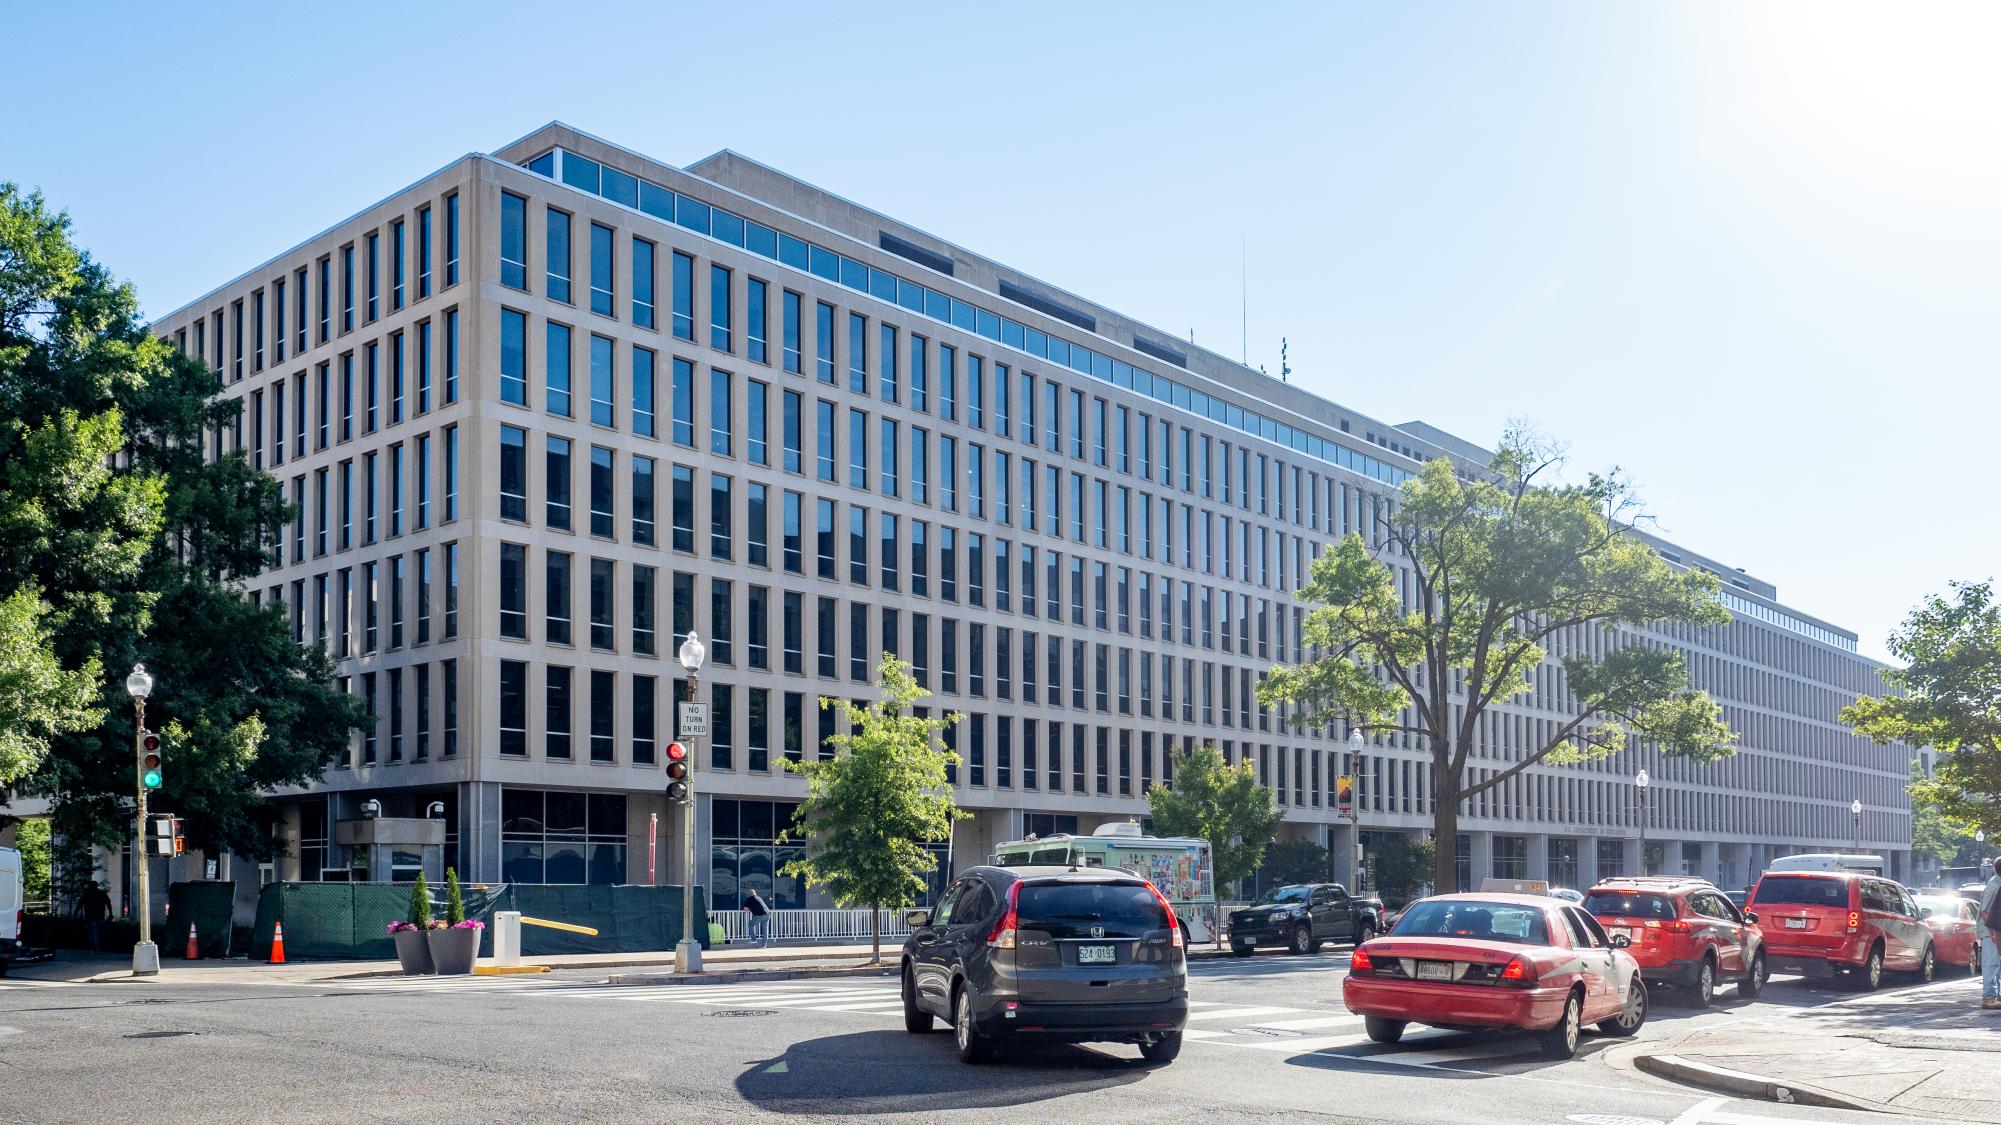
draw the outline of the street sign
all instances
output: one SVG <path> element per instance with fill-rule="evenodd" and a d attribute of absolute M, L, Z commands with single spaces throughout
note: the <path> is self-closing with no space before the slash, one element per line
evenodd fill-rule
<path fill-rule="evenodd" d="M 683 739 L 706 738 L 709 732 L 709 709 L 708 704 L 683 702 L 678 707 L 678 737 Z"/>

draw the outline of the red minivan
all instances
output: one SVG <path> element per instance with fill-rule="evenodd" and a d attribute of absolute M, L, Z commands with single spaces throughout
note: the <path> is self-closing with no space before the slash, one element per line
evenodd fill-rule
<path fill-rule="evenodd" d="M 1770 872 L 1761 877 L 1749 903 L 1762 923 L 1771 973 L 1790 972 L 1823 979 L 1841 971 L 1866 991 L 1879 987 L 1885 969 L 1911 972 L 1924 982 L 1932 979 L 1937 958 L 1933 937 L 1909 891 L 1892 881 L 1854 871 Z"/>

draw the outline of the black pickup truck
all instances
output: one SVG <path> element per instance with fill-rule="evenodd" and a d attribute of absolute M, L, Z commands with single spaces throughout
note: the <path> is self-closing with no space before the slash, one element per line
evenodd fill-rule
<path fill-rule="evenodd" d="M 1228 930 L 1233 955 L 1241 957 L 1250 956 L 1258 946 L 1282 946 L 1296 955 L 1317 952 L 1325 942 L 1338 939 L 1362 942 L 1383 930 L 1384 904 L 1374 895 L 1351 895 L 1339 883 L 1291 884 L 1270 890 L 1258 903 L 1230 912 Z"/>

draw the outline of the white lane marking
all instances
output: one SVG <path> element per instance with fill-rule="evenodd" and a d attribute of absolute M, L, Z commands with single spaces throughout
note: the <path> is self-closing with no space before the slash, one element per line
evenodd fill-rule
<path fill-rule="evenodd" d="M 1708 1114 L 1729 1103 L 1729 1099 L 1718 1097 L 1712 1097 L 1696 1103 L 1677 1117 L 1670 1125 L 1700 1125 L 1708 1119 Z"/>
<path fill-rule="evenodd" d="M 1192 1020 L 1234 1019 L 1255 1016 L 1279 1014 L 1305 1011 L 1301 1009 L 1284 1007 L 1243 1007 L 1197 1012 L 1191 1012 L 1188 1018 Z"/>
<path fill-rule="evenodd" d="M 1259 1022 L 1253 1026 L 1263 1029 L 1286 1030 L 1310 1030 L 1340 1026 L 1361 1026 L 1364 1022 L 1363 1017 L 1350 1015 L 1278 1021 Z"/>

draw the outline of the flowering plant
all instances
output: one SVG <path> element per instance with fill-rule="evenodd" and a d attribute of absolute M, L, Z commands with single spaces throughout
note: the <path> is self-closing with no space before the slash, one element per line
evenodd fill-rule
<path fill-rule="evenodd" d="M 420 927 L 411 922 L 398 919 L 387 924 L 387 932 L 392 935 L 402 932 L 418 930 Z"/>

